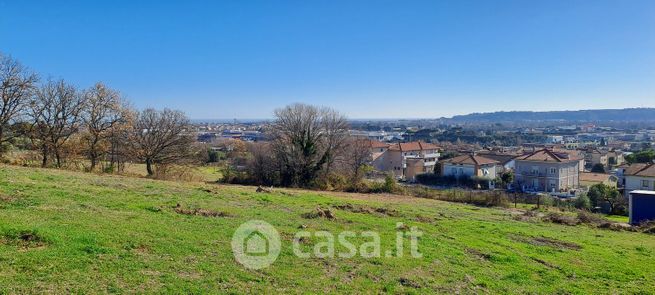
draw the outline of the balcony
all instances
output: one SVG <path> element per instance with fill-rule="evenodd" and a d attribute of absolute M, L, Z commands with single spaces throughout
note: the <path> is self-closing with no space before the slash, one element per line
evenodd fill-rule
<path fill-rule="evenodd" d="M 429 154 L 424 154 L 424 158 L 439 158 L 440 154 L 441 153 L 427 153 Z"/>
<path fill-rule="evenodd" d="M 549 176 L 545 173 L 536 172 L 532 171 L 527 171 L 529 172 L 524 172 L 518 173 L 521 175 L 527 177 L 544 177 Z"/>

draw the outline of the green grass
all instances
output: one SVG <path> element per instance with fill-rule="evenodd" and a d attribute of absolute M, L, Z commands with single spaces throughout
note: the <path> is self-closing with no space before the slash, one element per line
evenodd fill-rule
<path fill-rule="evenodd" d="M 256 193 L 253 187 L 219 186 L 202 183 L 183 183 L 42 169 L 0 166 L 0 293 L 189 293 L 225 292 L 246 293 L 264 292 L 307 293 L 338 292 L 361 293 L 430 293 L 434 292 L 495 293 L 652 293 L 655 288 L 655 236 L 640 233 L 611 231 L 582 226 L 567 226 L 548 223 L 515 221 L 511 210 L 486 208 L 399 196 L 340 194 L 294 190 L 277 190 L 272 193 Z M 407 251 L 404 258 L 366 258 L 302 259 L 294 256 L 291 247 L 292 236 L 302 227 L 310 231 L 376 231 L 380 233 L 383 253 L 394 246 L 397 221 L 418 227 L 424 234 L 418 242 L 422 259 L 410 258 Z M 237 263 L 232 255 L 230 241 L 234 230 L 242 223 L 252 219 L 264 220 L 275 226 L 282 235 L 282 253 L 273 265 L 262 270 L 247 270 Z M 334 209 L 337 219 L 305 219 L 300 216 L 320 206 L 325 208 L 347 204 L 396 210 L 398 214 L 358 213 Z M 211 217 L 177 214 L 174 208 L 178 203 L 184 208 L 194 208 L 228 213 L 230 217 Z M 322 240 L 314 237 L 302 246 L 308 248 Z"/>
<path fill-rule="evenodd" d="M 616 215 L 608 215 L 605 217 L 609 220 L 616 222 L 624 223 L 628 223 L 629 222 L 629 218 L 628 216 Z"/>

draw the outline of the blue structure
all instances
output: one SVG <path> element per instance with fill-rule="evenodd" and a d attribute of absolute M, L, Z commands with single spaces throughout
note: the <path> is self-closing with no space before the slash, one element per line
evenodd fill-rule
<path fill-rule="evenodd" d="M 629 208 L 630 224 L 638 224 L 645 221 L 650 220 L 655 221 L 655 191 L 650 191 L 636 190 L 630 192 L 629 203 Z"/>

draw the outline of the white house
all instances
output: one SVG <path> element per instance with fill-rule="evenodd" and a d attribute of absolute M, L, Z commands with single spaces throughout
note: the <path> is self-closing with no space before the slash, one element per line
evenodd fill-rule
<path fill-rule="evenodd" d="M 396 143 L 385 146 L 377 144 L 371 146 L 374 160 L 372 164 L 375 169 L 379 171 L 385 171 L 392 172 L 396 178 L 413 181 L 418 174 L 434 172 L 437 161 L 440 155 L 439 151 L 439 147 L 433 144 L 419 141 L 414 142 Z"/>
<path fill-rule="evenodd" d="M 490 180 L 490 188 L 493 188 L 493 180 L 498 176 L 501 163 L 495 160 L 475 155 L 468 154 L 456 157 L 442 161 L 442 167 L 441 171 L 443 176 L 451 176 L 459 178 L 464 177 L 482 177 Z"/>
<path fill-rule="evenodd" d="M 621 174 L 624 181 L 624 195 L 628 197 L 630 191 L 638 190 L 645 191 L 655 191 L 655 164 L 636 163 L 631 165 L 624 168 Z"/>

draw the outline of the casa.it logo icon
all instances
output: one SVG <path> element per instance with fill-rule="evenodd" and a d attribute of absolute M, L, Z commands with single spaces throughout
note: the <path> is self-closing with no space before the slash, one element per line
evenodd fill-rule
<path fill-rule="evenodd" d="M 256 270 L 265 268 L 271 265 L 278 257 L 281 249 L 281 243 L 278 231 L 271 225 L 265 221 L 257 220 L 251 220 L 240 225 L 233 235 L 231 243 L 233 254 L 237 262 L 247 268 Z"/>

